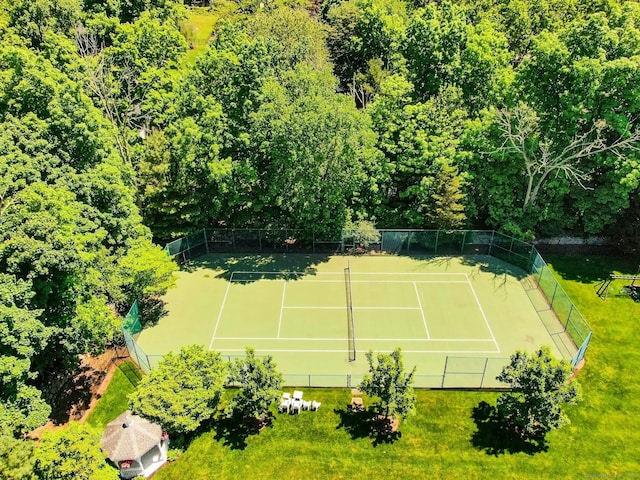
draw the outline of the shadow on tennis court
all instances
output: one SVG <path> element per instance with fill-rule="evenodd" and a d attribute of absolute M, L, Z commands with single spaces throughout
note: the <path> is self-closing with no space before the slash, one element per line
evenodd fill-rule
<path fill-rule="evenodd" d="M 201 268 L 217 270 L 221 271 L 216 277 L 229 280 L 234 272 L 243 272 L 247 274 L 241 279 L 244 283 L 257 281 L 267 278 L 273 279 L 274 272 L 289 280 L 295 280 L 307 275 L 316 275 L 316 265 L 328 262 L 332 256 L 325 254 L 247 254 L 233 255 L 209 254 L 191 261 L 182 266 L 183 270 L 191 272 Z"/>
<path fill-rule="evenodd" d="M 496 456 L 507 453 L 517 453 L 521 452 L 531 455 L 538 453 L 548 451 L 548 445 L 544 434 L 526 437 L 520 435 L 507 425 L 503 418 L 499 417 L 494 406 L 482 401 L 474 409 L 471 417 L 476 425 L 477 429 L 472 435 L 471 442 L 474 447 L 479 450 L 484 450 L 487 454 Z"/>
<path fill-rule="evenodd" d="M 373 447 L 383 444 L 393 443 L 401 438 L 402 433 L 393 429 L 392 421 L 386 418 L 381 419 L 377 412 L 370 409 L 353 410 L 350 405 L 343 409 L 334 409 L 334 413 L 340 416 L 340 422 L 336 429 L 342 428 L 349 433 L 352 439 L 371 438 Z"/>
<path fill-rule="evenodd" d="M 140 318 L 142 321 L 143 328 L 154 326 L 164 317 L 168 314 L 165 301 L 161 298 L 157 297 L 147 297 L 149 298 L 140 299 L 138 303 L 140 311 Z"/>

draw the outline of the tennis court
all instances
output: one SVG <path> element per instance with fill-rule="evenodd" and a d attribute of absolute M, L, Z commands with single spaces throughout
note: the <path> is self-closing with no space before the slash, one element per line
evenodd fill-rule
<path fill-rule="evenodd" d="M 141 331 L 137 341 L 148 354 L 160 355 L 195 342 L 229 356 L 242 355 L 247 345 L 255 348 L 258 354 L 272 354 L 289 385 L 345 386 L 345 376 L 355 386 L 367 370 L 365 351 L 388 352 L 400 346 L 407 369 L 416 365 L 416 386 L 476 386 L 480 374 L 482 386 L 490 386 L 511 353 L 518 349 L 533 350 L 544 344 L 551 345 L 557 357 L 570 358 L 576 350 L 571 342 L 558 336 L 541 318 L 526 286 L 529 277 L 522 271 L 491 256 L 440 257 L 281 255 L 222 256 L 210 254 L 189 265 L 189 269 L 180 272 L 177 286 L 165 296 L 167 315 L 156 325 Z"/>

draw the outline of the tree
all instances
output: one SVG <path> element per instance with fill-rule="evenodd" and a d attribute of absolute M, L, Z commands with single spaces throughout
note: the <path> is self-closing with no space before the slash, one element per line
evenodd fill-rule
<path fill-rule="evenodd" d="M 515 154 L 522 158 L 526 182 L 526 189 L 522 206 L 523 212 L 530 205 L 535 203 L 541 188 L 545 186 L 551 176 L 560 174 L 584 188 L 588 188 L 586 183 L 590 178 L 589 172 L 584 170 L 580 162 L 590 157 L 610 153 L 619 158 L 625 158 L 627 152 L 640 151 L 640 129 L 628 124 L 627 131 L 612 137 L 610 130 L 604 120 L 597 121 L 586 132 L 576 135 L 562 146 L 558 146 L 552 139 L 547 138 L 541 133 L 536 114 L 523 103 L 511 110 L 504 109 L 497 112 L 496 120 L 505 143 L 498 150 L 505 154 Z"/>
<path fill-rule="evenodd" d="M 71 422 L 67 428 L 45 433 L 41 442 L 34 454 L 35 465 L 34 471 L 40 480 L 115 480 L 119 478 L 118 471 L 106 463 L 105 456 L 100 447 L 100 432 L 77 422 Z"/>
<path fill-rule="evenodd" d="M 132 241 L 126 254 L 122 258 L 119 265 L 124 279 L 125 289 L 128 294 L 127 306 L 136 300 L 143 301 L 151 297 L 158 297 L 165 294 L 175 283 L 174 273 L 178 267 L 162 248 L 152 244 L 147 238 L 140 237 Z"/>
<path fill-rule="evenodd" d="M 497 379 L 509 385 L 510 391 L 499 396 L 497 401 L 496 412 L 498 417 L 509 430 L 525 438 L 544 438 L 547 432 L 557 429 L 570 421 L 562 411 L 562 405 L 566 403 L 574 403 L 580 399 L 577 380 L 570 380 L 573 368 L 564 360 L 558 360 L 553 357 L 549 346 L 544 346 L 532 354 L 522 351 L 518 351 L 512 355 L 509 365 L 505 366 Z"/>
<path fill-rule="evenodd" d="M 354 95 L 364 87 L 363 82 L 377 78 L 376 70 L 394 71 L 402 62 L 400 47 L 405 34 L 407 15 L 405 2 L 397 0 L 388 1 L 376 0 L 351 0 L 330 5 L 326 14 L 326 20 L 330 27 L 327 40 L 328 47 L 335 65 L 334 70 L 339 79 L 344 90 L 350 90 L 361 107 L 365 104 L 368 97 Z"/>
<path fill-rule="evenodd" d="M 34 442 L 27 440 L 17 439 L 9 432 L 3 431 L 0 427 L 0 478 L 7 480 L 34 480 L 37 478 L 33 472 L 33 458 Z"/>
<path fill-rule="evenodd" d="M 461 92 L 455 87 L 442 89 L 436 96 L 423 103 L 416 103 L 411 100 L 412 85 L 401 75 L 392 75 L 383 82 L 381 93 L 369 107 L 374 129 L 378 135 L 378 147 L 386 157 L 387 163 L 382 166 L 382 173 L 377 180 L 377 204 L 375 208 L 377 224 L 389 227 L 403 226 L 419 228 L 457 228 L 464 222 L 464 194 L 462 189 L 464 172 L 460 172 L 457 166 L 465 154 L 459 146 L 459 138 L 466 112 L 461 107 Z"/>
<path fill-rule="evenodd" d="M 343 230 L 343 237 L 352 237 L 355 245 L 361 246 L 366 249 L 370 244 L 379 242 L 381 237 L 379 230 L 375 226 L 374 222 L 365 220 L 360 220 L 353 223 L 349 218 Z"/>
<path fill-rule="evenodd" d="M 415 414 L 415 407 L 416 397 L 412 386 L 415 366 L 409 374 L 405 372 L 400 348 L 389 354 L 379 353 L 376 357 L 377 363 L 374 363 L 373 351 L 367 352 L 366 356 L 369 366 L 369 372 L 360 384 L 359 389 L 368 395 L 378 399 L 375 407 L 380 415 L 387 417 L 395 417 L 404 418 Z"/>
<path fill-rule="evenodd" d="M 254 348 L 246 348 L 246 357 L 236 360 L 230 367 L 229 382 L 240 385 L 240 391 L 231 401 L 231 409 L 242 414 L 246 418 L 256 418 L 262 421 L 271 404 L 278 400 L 282 384 L 282 374 L 276 370 L 276 365 L 270 355 L 260 358 L 256 357 Z"/>
<path fill-rule="evenodd" d="M 135 392 L 129 396 L 129 407 L 133 412 L 159 424 L 170 433 L 186 433 L 195 431 L 202 423 L 213 416 L 219 403 L 228 374 L 227 367 L 217 352 L 207 351 L 200 345 L 193 345 L 182 348 L 177 355 L 172 352 L 168 353 L 149 374 L 142 379 Z"/>

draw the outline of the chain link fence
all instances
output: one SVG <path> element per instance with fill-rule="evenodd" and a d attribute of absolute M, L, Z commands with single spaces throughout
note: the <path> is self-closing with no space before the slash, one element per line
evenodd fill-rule
<path fill-rule="evenodd" d="M 568 334 L 578 350 L 571 360 L 572 366 L 576 366 L 584 357 L 592 336 L 592 329 L 556 279 L 544 260 L 533 245 L 491 230 L 439 230 L 381 229 L 378 243 L 367 245 L 365 252 L 355 242 L 353 237 L 319 238 L 311 231 L 290 229 L 204 229 L 167 244 L 165 248 L 168 254 L 180 264 L 208 253 L 311 253 L 352 254 L 370 252 L 409 255 L 490 255 L 521 268 L 531 274 L 527 281 L 542 293 L 548 304 L 547 311 L 552 313 L 563 333 Z M 504 388 L 495 378 L 509 359 L 492 357 L 447 356 L 442 372 L 415 376 L 415 386 L 419 388 Z M 162 359 L 162 355 L 148 354 L 136 343 L 135 336 L 143 329 L 136 301 L 123 321 L 124 340 L 131 357 L 146 374 Z M 288 386 L 329 387 L 352 387 L 361 382 L 362 376 L 350 374 L 292 374 L 284 373 L 284 384 Z M 223 355 L 226 361 L 233 361 L 236 355 Z"/>

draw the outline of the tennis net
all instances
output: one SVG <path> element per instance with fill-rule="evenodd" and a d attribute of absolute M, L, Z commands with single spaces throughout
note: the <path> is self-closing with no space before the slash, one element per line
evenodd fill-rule
<path fill-rule="evenodd" d="M 349 361 L 356 361 L 356 351 L 354 327 L 352 293 L 352 289 L 350 264 L 344 269 L 346 292 L 347 318 L 348 336 L 348 345 Z"/>

